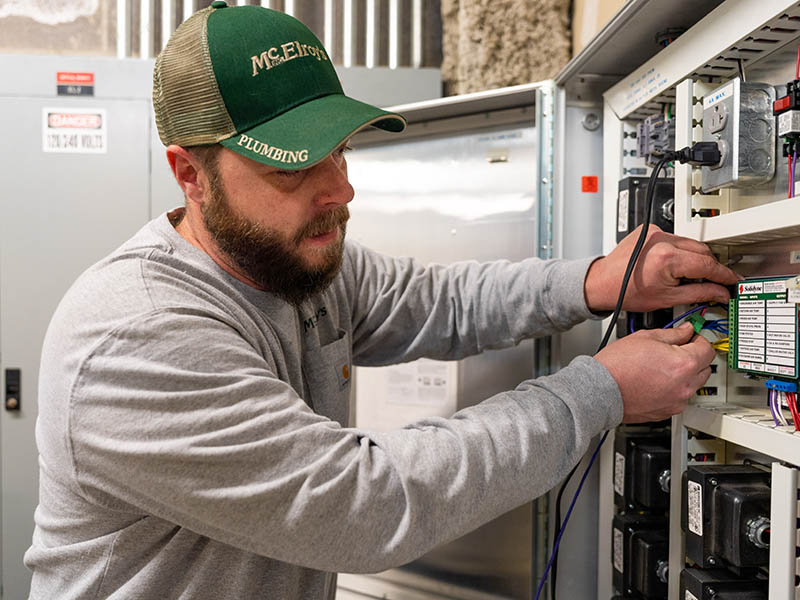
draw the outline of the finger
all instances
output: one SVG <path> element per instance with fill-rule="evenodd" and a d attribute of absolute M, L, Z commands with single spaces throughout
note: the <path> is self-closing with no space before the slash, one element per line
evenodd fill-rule
<path fill-rule="evenodd" d="M 677 327 L 668 329 L 664 329 L 648 330 L 647 333 L 650 337 L 665 344 L 678 345 L 684 345 L 691 339 L 694 334 L 694 329 L 690 322 L 685 322 Z"/>
<path fill-rule="evenodd" d="M 735 272 L 720 263 L 712 256 L 680 250 L 671 257 L 670 264 L 670 274 L 676 279 L 686 278 L 691 279 L 705 279 L 726 285 L 736 283 L 738 278 Z"/>
<path fill-rule="evenodd" d="M 707 367 L 714 360 L 716 352 L 710 342 L 704 337 L 700 335 L 697 335 L 688 343 L 681 347 L 693 356 L 697 363 L 702 368 Z"/>
<path fill-rule="evenodd" d="M 679 249 L 713 257 L 714 255 L 708 246 L 704 243 L 691 239 L 667 233 L 664 240 Z"/>
<path fill-rule="evenodd" d="M 672 288 L 664 295 L 662 304 L 665 306 L 674 306 L 686 304 L 690 305 L 693 304 L 709 302 L 727 303 L 730 299 L 730 293 L 726 287 L 713 283 L 690 283 L 676 286 Z"/>

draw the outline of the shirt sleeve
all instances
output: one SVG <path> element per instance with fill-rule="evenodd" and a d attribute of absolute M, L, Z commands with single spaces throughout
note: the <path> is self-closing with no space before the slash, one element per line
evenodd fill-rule
<path fill-rule="evenodd" d="M 471 261 L 445 265 L 432 264 L 426 266 L 411 258 L 390 258 L 353 243 L 348 243 L 343 276 L 352 305 L 353 337 L 353 354 L 355 365 L 376 366 L 412 360 L 422 357 L 445 360 L 458 359 L 487 350 L 512 346 L 524 339 L 561 332 L 589 318 L 601 318 L 591 312 L 586 305 L 583 288 L 587 270 L 596 257 L 577 260 L 544 260 L 533 258 L 516 263 L 501 261 L 482 263 Z"/>
<path fill-rule="evenodd" d="M 151 311 L 107 334 L 82 363 L 69 396 L 68 444 L 74 481 L 89 500 L 119 510 L 137 509 L 235 547 L 294 564 L 327 571 L 374 572 L 409 561 L 552 488 L 580 458 L 594 435 L 619 423 L 623 411 L 618 389 L 611 375 L 591 357 L 579 357 L 555 375 L 532 380 L 446 419 L 432 418 L 386 434 L 343 427 L 311 411 L 293 389 L 270 371 L 267 361 L 232 328 L 218 320 L 186 309 Z"/>

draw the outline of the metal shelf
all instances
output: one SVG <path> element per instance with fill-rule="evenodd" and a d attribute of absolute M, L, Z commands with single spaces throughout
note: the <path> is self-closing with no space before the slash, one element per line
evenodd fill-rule
<path fill-rule="evenodd" d="M 795 433 L 793 426 L 783 427 L 776 427 L 767 408 L 753 408 L 730 404 L 721 404 L 703 403 L 688 406 L 683 415 L 684 426 L 752 449 L 780 460 L 796 465 L 800 465 L 800 432 Z"/>

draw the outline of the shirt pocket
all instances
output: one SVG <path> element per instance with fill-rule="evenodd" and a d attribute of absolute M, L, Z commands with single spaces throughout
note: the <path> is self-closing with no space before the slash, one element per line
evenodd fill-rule
<path fill-rule="evenodd" d="M 315 412 L 338 422 L 344 427 L 348 426 L 352 369 L 351 356 L 352 350 L 348 333 L 340 328 L 337 340 L 321 347 L 308 349 L 304 352 L 302 369 L 307 385 L 310 403 Z"/>

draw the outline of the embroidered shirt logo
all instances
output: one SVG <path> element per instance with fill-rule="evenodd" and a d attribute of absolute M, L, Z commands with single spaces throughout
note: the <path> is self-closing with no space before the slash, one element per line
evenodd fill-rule
<path fill-rule="evenodd" d="M 304 332 L 307 332 L 311 329 L 315 329 L 321 317 L 324 317 L 328 315 L 327 307 L 323 306 L 318 309 L 314 315 L 308 318 L 303 321 Z"/>
<path fill-rule="evenodd" d="M 324 50 L 318 47 L 300 43 L 299 41 L 295 40 L 265 50 L 259 55 L 253 55 L 251 58 L 253 73 L 253 77 L 257 76 L 263 71 L 268 70 L 296 58 L 311 57 L 315 58 L 319 61 L 327 61 L 329 60 Z"/>

